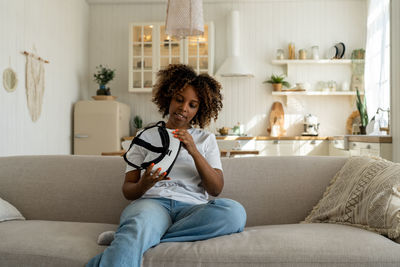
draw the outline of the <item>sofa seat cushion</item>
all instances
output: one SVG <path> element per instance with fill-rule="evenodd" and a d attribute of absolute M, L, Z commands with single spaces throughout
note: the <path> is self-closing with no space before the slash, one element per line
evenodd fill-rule
<path fill-rule="evenodd" d="M 203 267 L 268 266 L 361 266 L 400 266 L 400 245 L 385 237 L 372 232 L 349 226 L 330 224 L 289 224 L 283 225 L 258 226 L 246 228 L 244 232 L 203 241 L 193 242 L 184 242 L 162 243 L 146 252 L 144 256 L 144 267 L 178 267 L 199 266 Z M 109 230 L 116 230 L 116 225 L 108 224 L 42 221 L 12 221 L 0 223 L 0 266 L 82 266 L 94 256 L 103 251 L 107 247 L 96 245 L 97 237 L 101 232 Z"/>
<path fill-rule="evenodd" d="M 246 228 L 242 233 L 219 237 L 205 241 L 178 243 L 163 243 L 145 253 L 144 266 L 149 267 L 176 267 L 197 266 L 206 267 L 281 266 L 308 266 L 351 266 L 370 267 L 387 266 L 400 266 L 400 245 L 385 237 L 369 231 L 350 226 L 331 224 L 287 224 L 283 225 L 258 226 Z"/>
<path fill-rule="evenodd" d="M 9 221 L 0 223 L 0 266 L 28 266 L 32 267 L 41 266 L 56 266 L 60 267 L 83 266 L 94 256 L 104 250 L 105 246 L 98 246 L 96 242 L 98 235 L 102 232 L 109 230 L 116 230 L 117 226 L 112 224 L 88 223 L 53 221 L 28 220 L 26 221 Z"/>

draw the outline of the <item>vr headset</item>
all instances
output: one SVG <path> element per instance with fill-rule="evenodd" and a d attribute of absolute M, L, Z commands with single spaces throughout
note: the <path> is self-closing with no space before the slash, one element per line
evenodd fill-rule
<path fill-rule="evenodd" d="M 147 127 L 136 136 L 132 141 L 128 150 L 124 155 L 124 160 L 131 166 L 139 170 L 145 169 L 153 163 L 154 163 L 153 171 L 161 167 L 161 172 L 165 172 L 169 174 L 179 153 L 181 146 L 181 142 L 173 136 L 172 132 L 167 130 L 164 121 L 160 121 L 153 126 Z M 134 162 L 130 156 L 135 146 L 139 146 L 149 151 L 144 162 Z"/>

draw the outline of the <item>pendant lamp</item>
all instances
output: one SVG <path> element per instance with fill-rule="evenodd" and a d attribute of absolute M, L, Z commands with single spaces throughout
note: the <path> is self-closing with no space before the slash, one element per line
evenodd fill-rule
<path fill-rule="evenodd" d="M 203 11 L 202 6 L 202 0 L 168 0 L 167 12 L 166 21 L 166 34 L 179 38 L 184 38 L 188 36 L 195 36 L 202 35 L 204 32 Z"/>

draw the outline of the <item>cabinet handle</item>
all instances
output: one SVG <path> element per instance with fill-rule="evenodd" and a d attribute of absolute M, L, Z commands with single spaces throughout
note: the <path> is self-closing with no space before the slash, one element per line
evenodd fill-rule
<path fill-rule="evenodd" d="M 316 144 L 316 140 L 312 140 L 310 143 L 313 145 Z"/>
<path fill-rule="evenodd" d="M 88 138 L 89 136 L 88 135 L 80 134 L 75 134 L 74 137 L 77 138 Z"/>
<path fill-rule="evenodd" d="M 366 148 L 369 149 L 371 148 L 371 145 L 367 145 Z"/>
<path fill-rule="evenodd" d="M 278 140 L 273 140 L 273 144 L 279 144 L 281 142 Z"/>
<path fill-rule="evenodd" d="M 353 143 L 352 146 L 355 147 L 356 147 L 356 143 Z"/>

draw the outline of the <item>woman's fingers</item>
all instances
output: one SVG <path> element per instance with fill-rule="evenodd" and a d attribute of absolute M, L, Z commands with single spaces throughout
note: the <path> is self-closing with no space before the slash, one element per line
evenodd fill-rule
<path fill-rule="evenodd" d="M 159 181 L 164 180 L 170 180 L 170 177 L 166 177 L 167 173 L 168 172 L 165 172 L 161 173 L 159 177 Z"/>
<path fill-rule="evenodd" d="M 147 168 L 144 174 L 145 175 L 150 175 L 155 164 L 153 163 L 151 163 Z"/>
<path fill-rule="evenodd" d="M 152 175 L 152 179 L 154 180 L 158 180 L 158 178 L 160 174 L 161 168 L 158 168 Z"/>

